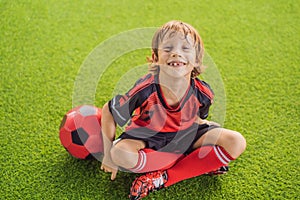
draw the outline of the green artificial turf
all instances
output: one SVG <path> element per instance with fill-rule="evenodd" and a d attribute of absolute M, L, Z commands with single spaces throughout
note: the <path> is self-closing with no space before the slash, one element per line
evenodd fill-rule
<path fill-rule="evenodd" d="M 0 199 L 126 199 L 134 174 L 120 172 L 116 180 L 111 182 L 108 175 L 99 170 L 100 162 L 79 160 L 70 156 L 61 145 L 58 136 L 58 129 L 63 116 L 73 105 L 74 84 L 83 62 L 97 46 L 114 35 L 136 28 L 157 27 L 172 19 L 178 19 L 192 24 L 201 34 L 207 51 L 215 63 L 223 80 L 226 93 L 226 115 L 224 126 L 242 133 L 247 140 L 247 149 L 242 156 L 230 164 L 230 172 L 224 176 L 216 177 L 202 176 L 187 180 L 150 195 L 147 199 L 298 199 L 300 194 L 299 159 L 300 83 L 300 62 L 299 57 L 300 45 L 299 16 L 300 4 L 297 0 L 233 1 L 146 1 L 77 1 L 59 0 L 53 1 L 16 1 L 0 0 L 0 71 L 1 75 L 0 90 Z M 94 105 L 100 107 L 113 96 L 115 87 L 124 74 L 134 67 L 145 65 L 146 57 L 150 55 L 150 49 L 138 49 L 116 58 L 102 75 L 95 93 Z"/>

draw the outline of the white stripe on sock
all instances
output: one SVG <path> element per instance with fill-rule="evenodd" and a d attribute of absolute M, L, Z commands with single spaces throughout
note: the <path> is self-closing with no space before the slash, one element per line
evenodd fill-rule
<path fill-rule="evenodd" d="M 229 163 L 231 161 L 223 152 L 218 145 L 217 147 L 216 147 L 219 153 L 221 154 L 222 158 L 224 158 L 225 161 Z"/>
<path fill-rule="evenodd" d="M 228 164 L 229 163 L 224 160 L 223 159 L 219 153 L 215 145 L 213 148 L 215 153 L 220 161 L 225 165 L 226 165 Z"/>
<path fill-rule="evenodd" d="M 140 158 L 140 162 L 138 166 L 132 169 L 132 171 L 137 172 L 138 172 L 144 168 L 147 160 L 146 155 L 146 153 L 144 151 L 140 150 L 139 153 Z"/>

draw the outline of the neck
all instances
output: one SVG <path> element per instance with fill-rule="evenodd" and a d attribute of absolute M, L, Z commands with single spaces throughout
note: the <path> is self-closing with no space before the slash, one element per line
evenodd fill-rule
<path fill-rule="evenodd" d="M 160 75 L 159 78 L 159 83 L 163 94 L 167 102 L 170 106 L 178 106 L 178 105 L 180 101 L 183 97 L 188 89 L 190 84 L 190 78 L 186 77 L 176 78 L 165 77 Z"/>
<path fill-rule="evenodd" d="M 191 78 L 189 74 L 189 76 L 181 77 L 171 77 L 162 73 L 160 73 L 159 76 L 159 82 L 163 87 L 167 88 L 173 92 L 176 93 L 180 91 L 186 91 L 190 84 L 190 80 Z"/>

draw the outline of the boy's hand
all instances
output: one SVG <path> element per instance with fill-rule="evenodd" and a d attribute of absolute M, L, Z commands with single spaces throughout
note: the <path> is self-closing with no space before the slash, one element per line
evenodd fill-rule
<path fill-rule="evenodd" d="M 217 122 L 205 120 L 200 118 L 198 118 L 197 123 L 201 124 L 205 124 L 219 126 L 221 125 L 217 123 Z"/>
<path fill-rule="evenodd" d="M 208 125 L 209 125 L 222 126 L 218 123 L 213 121 L 208 121 L 206 120 Z"/>
<path fill-rule="evenodd" d="M 103 172 L 107 172 L 111 173 L 111 180 L 115 180 L 118 170 L 118 166 L 117 166 L 109 159 L 105 159 L 105 158 L 104 156 L 101 166 L 101 170 L 105 171 Z"/>

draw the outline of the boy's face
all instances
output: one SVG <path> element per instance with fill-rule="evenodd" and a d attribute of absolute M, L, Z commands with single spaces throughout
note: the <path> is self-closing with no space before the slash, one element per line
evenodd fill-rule
<path fill-rule="evenodd" d="M 196 51 L 192 39 L 189 34 L 185 37 L 181 32 L 170 32 L 172 33 L 167 33 L 162 41 L 159 45 L 158 52 L 157 64 L 160 65 L 160 70 L 167 73 L 167 74 L 175 77 L 190 76 L 193 69 L 196 64 Z"/>

